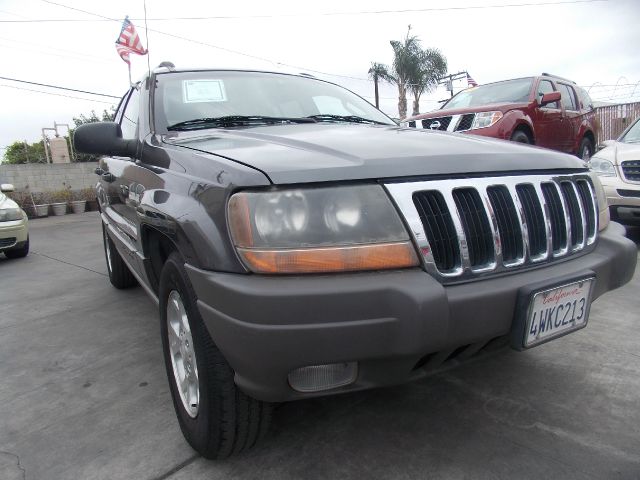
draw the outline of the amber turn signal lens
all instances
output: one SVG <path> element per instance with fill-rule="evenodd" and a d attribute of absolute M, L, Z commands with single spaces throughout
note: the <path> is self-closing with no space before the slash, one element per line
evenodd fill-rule
<path fill-rule="evenodd" d="M 271 274 L 322 273 L 336 272 L 391 269 L 413 267 L 419 264 L 413 245 L 408 241 L 404 242 L 337 247 L 300 249 L 294 250 L 265 250 L 238 248 L 238 252 L 247 266 L 256 273 Z"/>

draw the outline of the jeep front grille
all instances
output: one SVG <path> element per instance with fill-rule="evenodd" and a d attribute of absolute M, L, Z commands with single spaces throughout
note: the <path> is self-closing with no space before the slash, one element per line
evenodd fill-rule
<path fill-rule="evenodd" d="M 640 182 L 640 160 L 635 160 L 631 161 L 622 161 L 621 165 L 623 173 L 626 179 L 631 181 Z"/>
<path fill-rule="evenodd" d="M 492 272 L 505 272 L 521 267 L 547 263 L 584 250 L 595 243 L 597 231 L 597 205 L 593 187 L 587 174 L 572 175 L 544 175 L 428 181 L 411 183 L 390 183 L 385 185 L 402 213 L 420 250 L 427 271 L 446 280 L 465 279 Z"/>

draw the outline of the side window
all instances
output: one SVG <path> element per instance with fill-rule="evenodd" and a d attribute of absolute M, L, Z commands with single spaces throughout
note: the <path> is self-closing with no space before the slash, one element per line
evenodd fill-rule
<path fill-rule="evenodd" d="M 537 98 L 539 101 L 543 95 L 555 91 L 551 82 L 547 80 L 541 80 L 538 85 Z M 560 107 L 557 101 L 556 102 L 545 105 L 543 108 L 559 109 Z"/>
<path fill-rule="evenodd" d="M 137 130 L 139 109 L 140 96 L 139 87 L 133 89 L 125 107 L 120 124 L 121 125 L 122 133 L 124 139 L 135 139 Z"/>
<path fill-rule="evenodd" d="M 559 84 L 559 89 L 561 93 L 562 97 L 562 102 L 565 110 L 570 110 L 574 111 L 578 110 L 574 92 L 572 87 L 564 84 Z"/>

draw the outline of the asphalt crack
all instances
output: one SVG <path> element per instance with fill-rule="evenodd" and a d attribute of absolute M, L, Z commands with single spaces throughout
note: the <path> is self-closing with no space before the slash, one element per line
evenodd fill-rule
<path fill-rule="evenodd" d="M 197 459 L 200 458 L 200 454 L 194 454 L 181 463 L 177 465 L 168 471 L 161 475 L 150 480 L 165 480 L 192 463 Z"/>
<path fill-rule="evenodd" d="M 36 252 L 32 250 L 31 253 L 40 256 L 71 266 L 73 266 L 84 270 L 104 276 L 108 276 L 107 274 L 79 265 L 69 262 L 41 253 Z"/>
<path fill-rule="evenodd" d="M 23 480 L 26 479 L 26 472 L 25 468 L 21 465 L 21 461 L 20 456 L 11 452 L 5 451 L 0 450 L 0 454 L 3 454 L 12 457 L 16 459 L 16 465 L 18 469 L 22 472 L 22 476 Z"/>

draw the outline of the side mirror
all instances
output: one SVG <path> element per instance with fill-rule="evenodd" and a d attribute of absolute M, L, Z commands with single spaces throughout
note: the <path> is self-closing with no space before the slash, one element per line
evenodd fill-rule
<path fill-rule="evenodd" d="M 137 145 L 135 140 L 123 140 L 120 126 L 114 122 L 97 122 L 80 125 L 74 132 L 74 146 L 77 151 L 83 153 L 104 155 L 111 156 L 117 156 L 134 157 L 136 154 Z"/>
<path fill-rule="evenodd" d="M 0 192 L 5 193 L 7 193 L 14 192 L 15 188 L 13 184 L 7 184 L 1 184 L 0 187 Z"/>
<path fill-rule="evenodd" d="M 542 107 L 547 105 L 553 103 L 557 102 L 561 100 L 561 93 L 556 91 L 548 93 L 547 93 L 543 95 L 539 102 L 540 106 Z"/>

